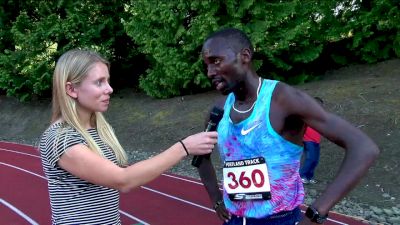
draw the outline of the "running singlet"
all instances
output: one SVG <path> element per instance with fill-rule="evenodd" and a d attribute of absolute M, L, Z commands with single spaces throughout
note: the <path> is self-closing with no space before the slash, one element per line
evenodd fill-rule
<path fill-rule="evenodd" d="M 73 175 L 59 167 L 57 162 L 61 156 L 72 146 L 78 144 L 87 144 L 81 135 L 74 129 L 62 123 L 55 123 L 48 128 L 42 136 L 39 146 L 41 155 L 43 169 L 48 181 L 48 186 L 50 198 L 53 225 L 60 224 L 66 225 L 67 224 L 83 224 L 87 225 L 92 224 L 121 224 L 119 210 L 119 191 L 90 183 Z M 107 145 L 101 141 L 96 129 L 89 129 L 88 132 L 100 148 L 106 158 L 116 164 L 117 162 L 115 155 Z"/>
<path fill-rule="evenodd" d="M 224 173 L 224 202 L 229 212 L 235 215 L 242 217 L 262 218 L 283 211 L 288 211 L 292 210 L 303 202 L 304 196 L 304 190 L 299 173 L 300 159 L 303 151 L 303 147 L 290 142 L 275 132 L 271 125 L 269 118 L 270 105 L 273 91 L 278 81 L 270 80 L 264 80 L 253 111 L 248 118 L 238 123 L 234 124 L 230 118 L 230 111 L 235 101 L 235 97 L 233 93 L 229 94 L 224 106 L 224 115 L 218 126 L 218 144 L 221 161 L 225 164 Z M 262 188 L 269 198 L 259 199 L 250 197 L 244 200 L 232 199 L 232 194 L 228 195 L 227 191 L 240 190 L 246 192 L 257 191 Z M 244 194 L 238 194 L 239 199 Z M 225 166 L 230 164 L 231 168 Z"/>

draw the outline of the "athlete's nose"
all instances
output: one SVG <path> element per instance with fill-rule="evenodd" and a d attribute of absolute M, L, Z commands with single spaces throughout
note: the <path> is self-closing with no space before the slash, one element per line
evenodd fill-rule
<path fill-rule="evenodd" d="M 208 66 L 207 64 L 207 74 L 208 78 L 213 78 L 216 74 L 215 66 L 213 64 L 209 64 Z"/>

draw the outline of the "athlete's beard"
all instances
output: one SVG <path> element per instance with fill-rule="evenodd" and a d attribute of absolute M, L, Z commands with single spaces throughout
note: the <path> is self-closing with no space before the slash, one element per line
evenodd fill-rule
<path fill-rule="evenodd" d="M 227 83 L 227 86 L 222 92 L 223 95 L 227 95 L 233 92 L 235 92 L 239 90 L 243 87 L 244 83 L 242 80 L 241 82 L 239 82 Z"/>
<path fill-rule="evenodd" d="M 227 95 L 231 93 L 232 92 L 233 92 L 232 88 L 228 86 L 228 87 L 225 88 L 222 92 L 223 95 Z"/>

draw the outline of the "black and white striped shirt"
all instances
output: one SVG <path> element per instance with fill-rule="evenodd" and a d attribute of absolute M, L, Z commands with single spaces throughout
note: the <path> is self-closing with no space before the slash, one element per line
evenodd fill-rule
<path fill-rule="evenodd" d="M 63 123 L 55 123 L 48 128 L 43 134 L 39 145 L 41 156 L 43 169 L 48 181 L 48 185 L 52 214 L 53 224 L 83 224 L 87 225 L 92 224 L 121 224 L 119 211 L 119 191 L 90 183 L 73 175 L 59 167 L 57 162 L 61 156 L 72 146 L 78 144 L 87 144 L 81 135 L 73 128 Z M 106 158 L 117 164 L 116 156 L 110 149 L 100 138 L 96 129 L 89 129 L 88 132 L 98 145 Z"/>

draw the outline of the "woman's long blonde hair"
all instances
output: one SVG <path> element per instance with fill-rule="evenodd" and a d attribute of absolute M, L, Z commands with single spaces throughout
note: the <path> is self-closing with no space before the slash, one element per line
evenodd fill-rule
<path fill-rule="evenodd" d="M 108 61 L 95 52 L 88 50 L 83 50 L 75 49 L 67 52 L 62 55 L 57 62 L 53 77 L 52 117 L 51 122 L 53 123 L 60 119 L 60 118 L 80 133 L 88 144 L 90 149 L 100 155 L 103 155 L 99 147 L 87 131 L 82 125 L 78 116 L 76 105 L 76 100 L 68 95 L 66 92 L 66 83 L 70 82 L 73 84 L 80 84 L 86 76 L 95 63 L 100 62 L 106 64 L 109 70 L 110 65 Z M 113 129 L 105 119 L 101 112 L 95 112 L 92 116 L 92 121 L 94 124 L 100 137 L 115 153 L 117 160 L 120 165 L 126 165 L 127 161 L 127 156 L 115 135 Z"/>

